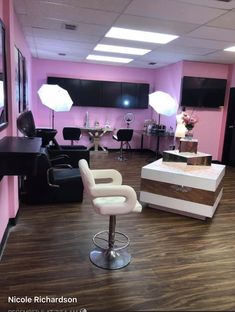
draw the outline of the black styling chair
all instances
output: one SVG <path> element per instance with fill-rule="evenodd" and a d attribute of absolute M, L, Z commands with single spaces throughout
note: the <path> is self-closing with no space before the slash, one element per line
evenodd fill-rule
<path fill-rule="evenodd" d="M 62 132 L 63 134 L 63 139 L 71 141 L 71 146 L 66 146 L 66 148 L 77 149 L 86 149 L 86 147 L 82 145 L 74 145 L 74 141 L 78 141 L 82 138 L 81 129 L 76 127 L 64 127 Z"/>
<path fill-rule="evenodd" d="M 121 142 L 120 149 L 120 153 L 118 159 L 119 160 L 121 161 L 126 160 L 126 159 L 123 154 L 123 149 L 125 145 L 127 149 L 131 149 L 131 147 L 129 143 L 131 140 L 133 136 L 133 129 L 119 129 L 116 135 L 113 135 L 113 139 L 119 142 Z"/>
<path fill-rule="evenodd" d="M 53 166 L 48 156 L 48 152 L 46 148 L 41 150 L 42 152 L 38 158 L 36 175 L 32 176 L 26 176 L 24 183 L 24 194 L 22 194 L 21 199 L 24 202 L 32 204 L 62 203 L 69 202 L 82 202 L 83 198 L 83 185 L 81 177 L 79 168 L 72 168 L 72 166 L 68 164 L 59 164 Z M 82 153 L 81 157 L 84 158 L 89 162 L 89 151 L 81 151 Z"/>
<path fill-rule="evenodd" d="M 37 128 L 36 129 L 33 115 L 31 111 L 25 111 L 18 116 L 17 121 L 17 127 L 20 132 L 25 136 L 30 138 L 31 137 L 41 137 L 42 139 L 42 147 L 44 147 L 48 146 L 51 141 L 55 146 L 59 148 L 59 146 L 55 138 L 57 131 L 58 130 L 46 128 Z"/>

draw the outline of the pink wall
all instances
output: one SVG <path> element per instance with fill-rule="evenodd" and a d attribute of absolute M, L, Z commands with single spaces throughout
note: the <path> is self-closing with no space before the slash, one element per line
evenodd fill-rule
<path fill-rule="evenodd" d="M 182 73 L 182 61 L 174 64 L 163 67 L 156 70 L 155 77 L 155 84 L 153 92 L 156 91 L 162 91 L 167 93 L 173 97 L 178 105 L 179 101 L 180 93 L 180 89 Z M 176 124 L 175 115 L 171 116 L 166 116 L 160 115 L 160 123 L 166 125 L 166 128 L 169 132 L 171 126 L 174 131 Z M 160 138 L 160 151 L 167 149 L 169 149 L 169 145 L 173 143 L 173 138 L 166 139 Z M 152 150 L 156 150 L 156 138 L 151 138 L 150 145 L 149 145 Z M 158 124 L 158 118 L 159 118 L 158 114 L 152 110 L 152 117 Z M 161 104 L 164 105 L 164 103 Z"/>
<path fill-rule="evenodd" d="M 181 79 L 184 75 L 201 77 L 228 78 L 229 69 L 229 65 L 194 62 L 181 62 L 154 70 L 138 69 L 113 66 L 74 63 L 70 62 L 61 62 L 33 59 L 32 106 L 37 126 L 50 127 L 51 123 L 51 111 L 41 104 L 40 100 L 37 95 L 37 91 L 42 84 L 46 82 L 46 76 L 53 76 L 89 79 L 111 80 L 116 81 L 149 82 L 151 86 L 150 88 L 151 92 L 158 90 L 168 92 L 176 101 L 179 105 L 181 86 Z M 197 109 L 196 113 L 199 119 L 199 123 L 194 127 L 194 137 L 199 139 L 199 151 L 212 154 L 214 160 L 221 160 L 223 140 L 224 119 L 226 115 L 226 99 L 224 107 L 217 109 Z M 114 128 L 126 127 L 122 117 L 128 110 L 114 109 L 73 107 L 70 112 L 55 113 L 55 126 L 58 131 L 57 138 L 60 144 L 64 143 L 62 137 L 62 130 L 64 126 L 83 126 L 86 111 L 89 112 L 91 126 L 97 119 L 102 126 L 107 119 Z M 143 129 L 143 124 L 145 119 L 153 118 L 157 121 L 159 116 L 150 108 L 147 110 L 131 110 L 135 115 L 135 122 L 131 125 L 135 129 Z M 172 127 L 174 130 L 176 125 L 175 117 L 161 116 L 161 123 L 166 124 L 167 128 Z M 118 144 L 112 140 L 110 133 L 102 138 L 102 143 L 106 146 L 113 148 L 118 147 Z M 132 148 L 139 148 L 140 144 L 140 136 L 136 131 Z M 156 147 L 156 139 L 145 140 L 146 146 L 154 150 Z M 84 134 L 81 144 L 89 145 L 89 138 Z M 215 138 L 213 144 L 211 144 L 211 135 Z M 213 123 L 209 122 L 213 119 Z"/>
<path fill-rule="evenodd" d="M 26 59 L 27 78 L 27 82 L 28 86 L 27 85 L 28 91 L 28 102 L 30 108 L 30 106 L 32 101 L 31 98 L 31 94 L 32 94 L 31 89 L 31 85 L 32 65 L 32 59 L 31 54 L 23 33 L 22 32 L 21 27 L 18 20 L 16 16 L 14 14 L 14 38 L 15 40 L 14 45 L 20 50 L 22 54 Z M 16 115 L 18 115 L 18 105 L 16 105 Z"/>
<path fill-rule="evenodd" d="M 31 71 L 31 57 L 24 38 L 23 34 L 20 29 L 18 22 L 15 17 L 12 0 L 6 1 L 0 0 L 0 9 L 1 17 L 5 25 L 6 30 L 7 52 L 7 57 L 8 91 L 9 124 L 7 128 L 0 132 L 0 139 L 8 135 L 17 135 L 16 126 L 16 119 L 18 115 L 18 107 L 15 101 L 15 73 L 14 52 L 14 48 L 15 42 L 26 57 L 29 65 L 28 72 L 28 76 Z M 3 235 L 8 223 L 9 218 L 13 218 L 15 217 L 19 207 L 18 194 L 18 177 L 4 177 L 0 182 L 0 200 L 1 204 L 0 215 L 0 242 L 3 236 Z"/>
<path fill-rule="evenodd" d="M 230 83 L 231 87 L 235 87 L 235 64 L 231 65 L 230 66 Z"/>
<path fill-rule="evenodd" d="M 163 67 L 157 70 L 155 76 L 155 90 L 153 91 L 162 91 L 167 93 L 173 97 L 179 106 L 180 91 L 182 72 L 182 62 L 179 62 L 174 64 Z M 165 124 L 169 129 L 170 125 L 174 130 L 176 125 L 175 116 L 171 116 L 169 117 L 161 115 L 161 122 Z M 153 113 L 153 117 L 157 119 L 158 117 L 156 113 Z"/>
<path fill-rule="evenodd" d="M 1 203 L 0 216 L 0 242 L 6 227 L 8 223 L 9 215 L 8 209 L 9 205 L 9 203 L 8 198 L 9 200 L 8 191 L 8 179 L 9 178 L 5 177 L 0 181 L 0 199 Z M 5 21 L 5 19 L 3 11 L 3 0 L 0 0 L 0 16 L 3 21 L 4 23 Z M 4 129 L 4 130 L 0 132 L 0 139 L 7 135 L 7 129 Z"/>
<path fill-rule="evenodd" d="M 230 84 L 230 80 L 229 76 L 231 75 L 232 82 L 235 86 L 235 74 L 230 74 L 229 67 L 228 65 L 185 61 L 186 62 L 181 62 L 161 68 L 156 70 L 154 91 L 163 91 L 169 93 L 176 101 L 179 105 L 180 100 L 181 84 L 181 78 L 184 76 L 209 77 L 228 79 L 228 84 L 225 101 L 225 106 L 217 109 L 210 109 L 202 108 L 194 110 L 194 113 L 198 116 L 199 120 L 194 129 L 194 137 L 198 139 L 199 143 L 199 151 L 211 154 L 214 160 L 221 160 L 222 156 L 223 143 L 224 139 L 224 129 L 226 120 L 227 108 L 227 101 Z M 165 124 L 167 128 L 172 127 L 175 129 L 176 124 L 175 115 L 171 117 L 161 116 L 161 123 Z M 156 146 L 156 140 L 151 139 L 150 146 L 153 151 Z M 159 116 L 153 112 L 152 116 L 157 121 Z M 188 114 L 192 112 L 192 110 L 187 110 Z M 231 73 L 235 72 L 234 66 Z M 160 148 L 160 150 L 166 148 L 165 146 Z"/>
<path fill-rule="evenodd" d="M 9 208 L 11 204 L 9 197 L 10 197 L 9 187 L 8 182 L 9 184 L 10 180 L 8 177 L 3 177 L 1 181 L 0 182 L 0 200 L 1 204 L 0 215 L 0 242 L 8 223 L 9 217 Z M 9 15 L 7 11 L 10 8 L 6 8 L 6 1 L 4 4 L 3 0 L 0 0 L 1 16 L 0 16 L 4 23 L 6 28 L 6 33 L 7 31 L 7 27 L 10 23 Z M 9 125 L 7 128 L 0 132 L 0 139 L 9 134 Z M 8 56 L 8 68 L 10 63 L 10 58 Z M 10 81 L 9 76 L 8 78 L 8 84 Z M 9 39 L 8 41 L 8 45 L 7 49 L 9 46 Z"/>
<path fill-rule="evenodd" d="M 32 109 L 34 114 L 36 126 L 39 127 L 51 127 L 51 112 L 46 106 L 42 105 L 37 93 L 38 90 L 43 83 L 46 83 L 47 76 L 69 77 L 74 78 L 101 80 L 119 81 L 136 82 L 149 83 L 152 89 L 154 81 L 154 71 L 152 70 L 129 68 L 117 66 L 98 65 L 92 64 L 53 61 L 33 59 L 33 63 L 32 104 L 33 102 Z M 132 128 L 137 129 L 143 129 L 144 120 L 150 118 L 150 113 L 149 109 L 133 109 L 131 110 L 110 108 L 108 109 L 104 108 L 84 107 L 74 107 L 68 112 L 61 112 L 55 113 L 55 128 L 58 130 L 57 139 L 59 143 L 63 144 L 62 131 L 63 127 L 68 126 L 75 126 L 79 127 L 84 125 L 86 111 L 89 113 L 90 121 L 90 125 L 93 126 L 95 121 L 98 120 L 101 126 L 108 120 L 111 126 L 116 129 L 127 126 L 126 125 L 122 117 L 128 112 L 134 113 L 135 117 L 135 121 L 131 125 Z M 113 140 L 111 134 L 107 134 L 102 137 L 102 144 L 110 148 L 118 148 L 120 144 Z M 140 134 L 135 131 L 132 143 L 132 148 L 140 148 Z M 79 144 L 89 145 L 89 139 L 88 135 L 84 133 L 83 137 L 80 141 Z"/>

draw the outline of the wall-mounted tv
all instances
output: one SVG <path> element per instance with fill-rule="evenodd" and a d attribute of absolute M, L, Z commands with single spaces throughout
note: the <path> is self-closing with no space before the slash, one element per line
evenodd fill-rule
<path fill-rule="evenodd" d="M 57 84 L 63 88 L 67 90 L 71 97 L 75 106 L 108 107 L 118 108 L 137 109 L 143 109 L 148 108 L 149 84 L 145 83 L 116 82 L 112 81 L 89 80 L 79 79 L 65 78 L 55 77 L 47 77 L 47 84 Z"/>
<path fill-rule="evenodd" d="M 224 105 L 226 86 L 227 80 L 225 79 L 210 78 L 194 77 L 184 76 L 182 80 L 181 95 L 181 106 L 190 107 L 201 107 L 216 108 Z"/>

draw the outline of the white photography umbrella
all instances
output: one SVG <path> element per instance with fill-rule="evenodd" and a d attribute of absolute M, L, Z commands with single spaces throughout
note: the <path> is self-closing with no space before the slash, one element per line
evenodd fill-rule
<path fill-rule="evenodd" d="M 165 115 L 167 116 L 171 116 L 176 113 L 177 108 L 176 101 L 168 94 L 164 92 L 160 91 L 157 91 L 149 95 L 149 105 L 159 114 Z"/>
<path fill-rule="evenodd" d="M 158 126 L 160 126 L 160 116 L 163 115 L 167 116 L 171 116 L 176 113 L 177 108 L 176 101 L 167 93 L 161 91 L 157 91 L 149 95 L 149 105 L 159 114 L 158 119 Z M 157 134 L 157 140 L 156 155 L 158 159 L 159 153 L 159 134 Z"/>
<path fill-rule="evenodd" d="M 54 130 L 54 111 L 59 112 L 69 111 L 71 109 L 73 102 L 69 94 L 66 90 L 62 88 L 58 85 L 43 84 L 38 91 L 38 94 L 41 100 L 42 104 L 43 104 L 48 107 L 52 110 L 52 127 Z"/>

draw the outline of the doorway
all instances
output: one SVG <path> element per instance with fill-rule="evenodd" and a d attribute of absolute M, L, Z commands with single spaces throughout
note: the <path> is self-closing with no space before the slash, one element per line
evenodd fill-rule
<path fill-rule="evenodd" d="M 225 165 L 235 166 L 235 88 L 230 88 L 230 92 L 229 99 L 227 117 L 224 143 L 222 161 Z"/>

